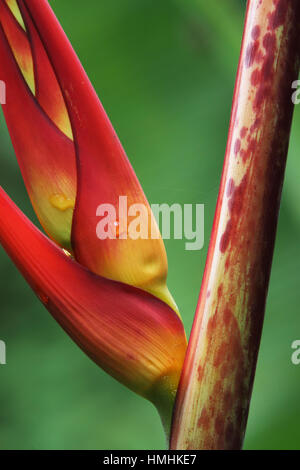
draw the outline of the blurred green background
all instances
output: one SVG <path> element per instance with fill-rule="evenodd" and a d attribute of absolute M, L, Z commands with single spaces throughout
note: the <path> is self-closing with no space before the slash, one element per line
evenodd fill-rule
<path fill-rule="evenodd" d="M 246 2 L 241 0 L 88 0 L 51 0 L 52 5 L 93 83 L 115 127 L 151 203 L 205 203 L 205 248 L 198 252 L 184 251 L 184 241 L 166 241 L 169 263 L 169 287 L 178 302 L 188 333 L 191 327 L 202 276 L 216 200 L 225 147 Z M 7 343 L 7 366 L 0 366 L 0 448 L 8 449 L 162 449 L 165 443 L 160 421 L 152 405 L 132 393 L 97 368 L 64 333 L 35 297 L 1 248 L 0 253 L 0 295 L 1 301 L 0 338 Z M 296 106 L 266 317 L 245 444 L 245 449 L 300 449 L 300 367 L 291 364 L 291 342 L 300 338 L 300 256 L 300 184 L 300 106 Z M 35 221 L 19 172 L 4 121 L 1 114 L 0 183 L 21 208 Z"/>

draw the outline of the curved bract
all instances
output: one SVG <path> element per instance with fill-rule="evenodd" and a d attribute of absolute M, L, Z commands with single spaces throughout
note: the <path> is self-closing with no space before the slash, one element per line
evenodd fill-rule
<path fill-rule="evenodd" d="M 0 186 L 0 242 L 47 309 L 77 344 L 101 367 L 111 375 L 137 393 L 154 402 L 163 414 L 170 413 L 178 382 L 186 349 L 186 340 L 183 325 L 177 314 L 166 304 L 152 295 L 134 287 L 110 280 L 94 274 L 66 254 L 36 228 L 14 204 Z M 161 410 L 161 402 L 167 394 L 168 399 L 162 404 L 165 409 Z"/>

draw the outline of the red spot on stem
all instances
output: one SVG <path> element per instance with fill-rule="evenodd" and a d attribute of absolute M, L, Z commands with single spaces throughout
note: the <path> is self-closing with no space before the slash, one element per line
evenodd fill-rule
<path fill-rule="evenodd" d="M 253 40 L 257 40 L 259 38 L 260 34 L 260 27 L 261 26 L 257 25 L 255 26 L 254 26 L 252 30 L 251 35 L 253 39 Z"/>
<path fill-rule="evenodd" d="M 257 86 L 260 80 L 261 76 L 259 69 L 256 69 L 252 72 L 251 77 L 251 83 L 253 86 Z"/>
<path fill-rule="evenodd" d="M 198 427 L 202 427 L 202 428 L 207 430 L 209 428 L 210 424 L 210 418 L 207 412 L 206 408 L 203 408 L 200 418 L 198 420 L 198 424 L 197 422 Z"/>
<path fill-rule="evenodd" d="M 222 236 L 220 241 L 220 245 L 219 247 L 221 252 L 224 254 L 229 244 L 231 230 L 232 228 L 232 224 L 231 219 L 230 219 L 227 224 L 225 231 Z"/>
<path fill-rule="evenodd" d="M 274 29 L 278 28 L 278 27 L 284 23 L 285 17 L 286 14 L 289 6 L 289 0 L 279 0 L 276 7 L 274 12 L 273 13 L 269 15 L 269 28 Z"/>
<path fill-rule="evenodd" d="M 234 154 L 237 155 L 240 150 L 241 146 L 241 142 L 240 139 L 238 139 L 235 141 L 234 148 Z"/>
<path fill-rule="evenodd" d="M 253 64 L 256 58 L 259 48 L 259 41 L 257 40 L 249 44 L 246 51 L 245 63 L 246 67 L 251 67 Z"/>
<path fill-rule="evenodd" d="M 242 140 L 246 135 L 247 131 L 247 127 L 244 126 L 244 128 L 243 126 L 240 132 L 240 136 Z"/>
<path fill-rule="evenodd" d="M 234 180 L 231 177 L 230 179 L 227 186 L 227 196 L 230 197 L 231 197 L 233 192 L 235 188 Z"/>

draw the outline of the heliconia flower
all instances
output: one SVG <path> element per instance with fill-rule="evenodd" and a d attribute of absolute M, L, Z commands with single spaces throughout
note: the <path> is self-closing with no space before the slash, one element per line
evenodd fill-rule
<path fill-rule="evenodd" d="M 81 348 L 101 367 L 125 385 L 156 404 L 165 422 L 170 422 L 172 406 L 186 349 L 185 332 L 175 303 L 166 286 L 167 260 L 164 245 L 144 193 L 117 137 L 78 59 L 46 0 L 0 0 L 0 44 L 1 78 L 6 84 L 6 104 L 2 107 L 27 190 L 40 222 L 52 241 L 44 235 L 29 221 L 0 188 L 0 242 L 49 311 Z M 149 222 L 148 231 L 153 236 L 135 240 L 124 236 L 128 229 L 128 220 L 108 221 L 109 228 L 118 231 L 116 239 L 100 239 L 95 235 L 99 217 L 96 210 L 100 204 L 112 204 L 118 213 L 119 196 L 126 196 L 128 205 L 142 204 L 146 212 L 144 216 Z"/>
<path fill-rule="evenodd" d="M 46 0 L 0 0 L 0 33 L 1 79 L 7 83 L 7 104 L 2 107 L 27 190 L 36 213 L 47 234 L 62 247 L 71 252 L 79 262 L 95 273 L 110 279 L 126 283 L 145 290 L 166 302 L 178 313 L 177 307 L 166 285 L 167 271 L 167 259 L 164 245 L 150 207 L 134 172 L 107 116 L 89 80 L 60 25 Z M 125 218 L 119 204 L 119 196 L 126 196 L 128 206 L 145 208 L 142 216 L 147 222 L 147 236 L 136 239 L 127 236 L 130 219 Z M 116 234 L 116 239 L 108 238 L 101 240 L 96 236 L 96 228 L 100 219 L 96 209 L 102 204 L 112 205 L 121 216 L 116 220 L 107 218 L 108 229 Z"/>

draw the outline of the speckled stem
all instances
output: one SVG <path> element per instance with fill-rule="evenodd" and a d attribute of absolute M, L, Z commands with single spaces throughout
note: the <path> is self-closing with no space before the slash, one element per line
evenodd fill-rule
<path fill-rule="evenodd" d="M 234 96 L 229 135 L 221 184 L 204 277 L 187 355 L 178 391 L 174 414 L 171 441 L 171 449 L 240 449 L 243 442 L 263 322 L 286 159 L 293 108 L 291 83 L 297 79 L 299 67 L 298 46 L 299 42 L 300 10 L 300 0 L 250 0 L 248 3 L 244 34 Z"/>

